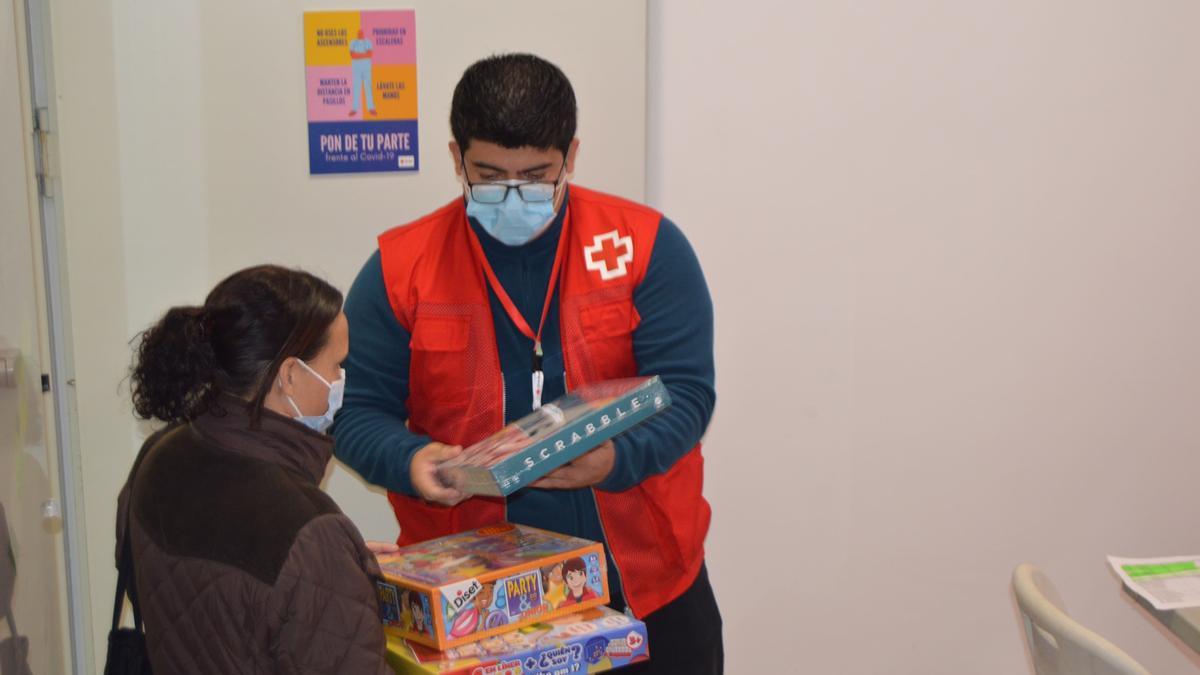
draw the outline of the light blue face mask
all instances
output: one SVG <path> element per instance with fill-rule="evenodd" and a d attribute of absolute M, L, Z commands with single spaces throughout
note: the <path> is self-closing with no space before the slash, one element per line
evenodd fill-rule
<path fill-rule="evenodd" d="M 544 232 L 556 216 L 554 198 L 545 201 L 527 202 L 523 200 L 516 189 L 509 189 L 505 201 L 495 204 L 477 202 L 471 195 L 471 191 L 467 188 L 467 215 L 476 220 L 489 235 L 508 246 L 521 246 L 531 241 Z M 503 184 L 520 184 L 524 181 L 509 181 Z"/>
<path fill-rule="evenodd" d="M 335 414 L 342 407 L 346 377 L 344 369 L 339 369 L 340 373 L 339 379 L 331 383 L 326 380 L 306 363 L 302 360 L 297 359 L 300 364 L 310 373 L 329 388 L 327 409 L 324 414 L 316 416 L 305 416 L 292 398 L 287 396 L 288 401 L 296 413 L 295 420 L 321 433 L 325 432 L 333 423 Z"/>

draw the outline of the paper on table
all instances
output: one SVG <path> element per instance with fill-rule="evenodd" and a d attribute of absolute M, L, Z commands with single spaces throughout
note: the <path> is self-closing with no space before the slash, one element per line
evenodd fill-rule
<path fill-rule="evenodd" d="M 1158 610 L 1170 610 L 1200 606 L 1200 556 L 1189 556 L 1142 558 L 1122 558 L 1108 555 L 1108 560 L 1116 572 L 1130 589 L 1148 601 Z"/>

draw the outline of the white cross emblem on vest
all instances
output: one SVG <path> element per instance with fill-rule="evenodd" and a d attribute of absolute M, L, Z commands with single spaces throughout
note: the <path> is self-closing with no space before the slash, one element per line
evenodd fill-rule
<path fill-rule="evenodd" d="M 602 280 L 606 281 L 627 275 L 627 265 L 632 262 L 634 258 L 632 236 L 620 237 L 618 231 L 614 230 L 597 236 L 593 240 L 592 245 L 584 247 L 586 269 L 599 272 Z"/>

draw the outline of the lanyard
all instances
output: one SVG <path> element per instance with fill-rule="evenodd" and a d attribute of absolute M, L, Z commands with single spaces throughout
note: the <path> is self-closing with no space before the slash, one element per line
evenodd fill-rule
<path fill-rule="evenodd" d="M 474 255 L 484 272 L 488 282 L 507 314 L 519 331 L 534 343 L 531 380 L 534 411 L 541 407 L 544 385 L 543 354 L 541 338 L 552 299 L 554 295 L 564 258 L 568 236 L 569 211 L 564 218 L 547 291 L 537 332 L 533 331 L 499 281 L 485 255 L 473 229 L 467 224 L 470 244 Z"/>

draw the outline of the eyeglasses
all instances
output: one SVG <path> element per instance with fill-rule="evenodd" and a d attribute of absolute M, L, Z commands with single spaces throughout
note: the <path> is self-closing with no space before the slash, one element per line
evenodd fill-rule
<path fill-rule="evenodd" d="M 565 160 L 559 176 L 553 183 L 537 181 L 510 180 L 481 183 L 475 183 L 465 180 L 472 199 L 478 203 L 489 204 L 497 204 L 505 202 L 511 189 L 516 189 L 521 200 L 528 203 L 546 202 L 554 199 L 566 167 Z M 466 163 L 463 157 L 464 179 Z"/>

